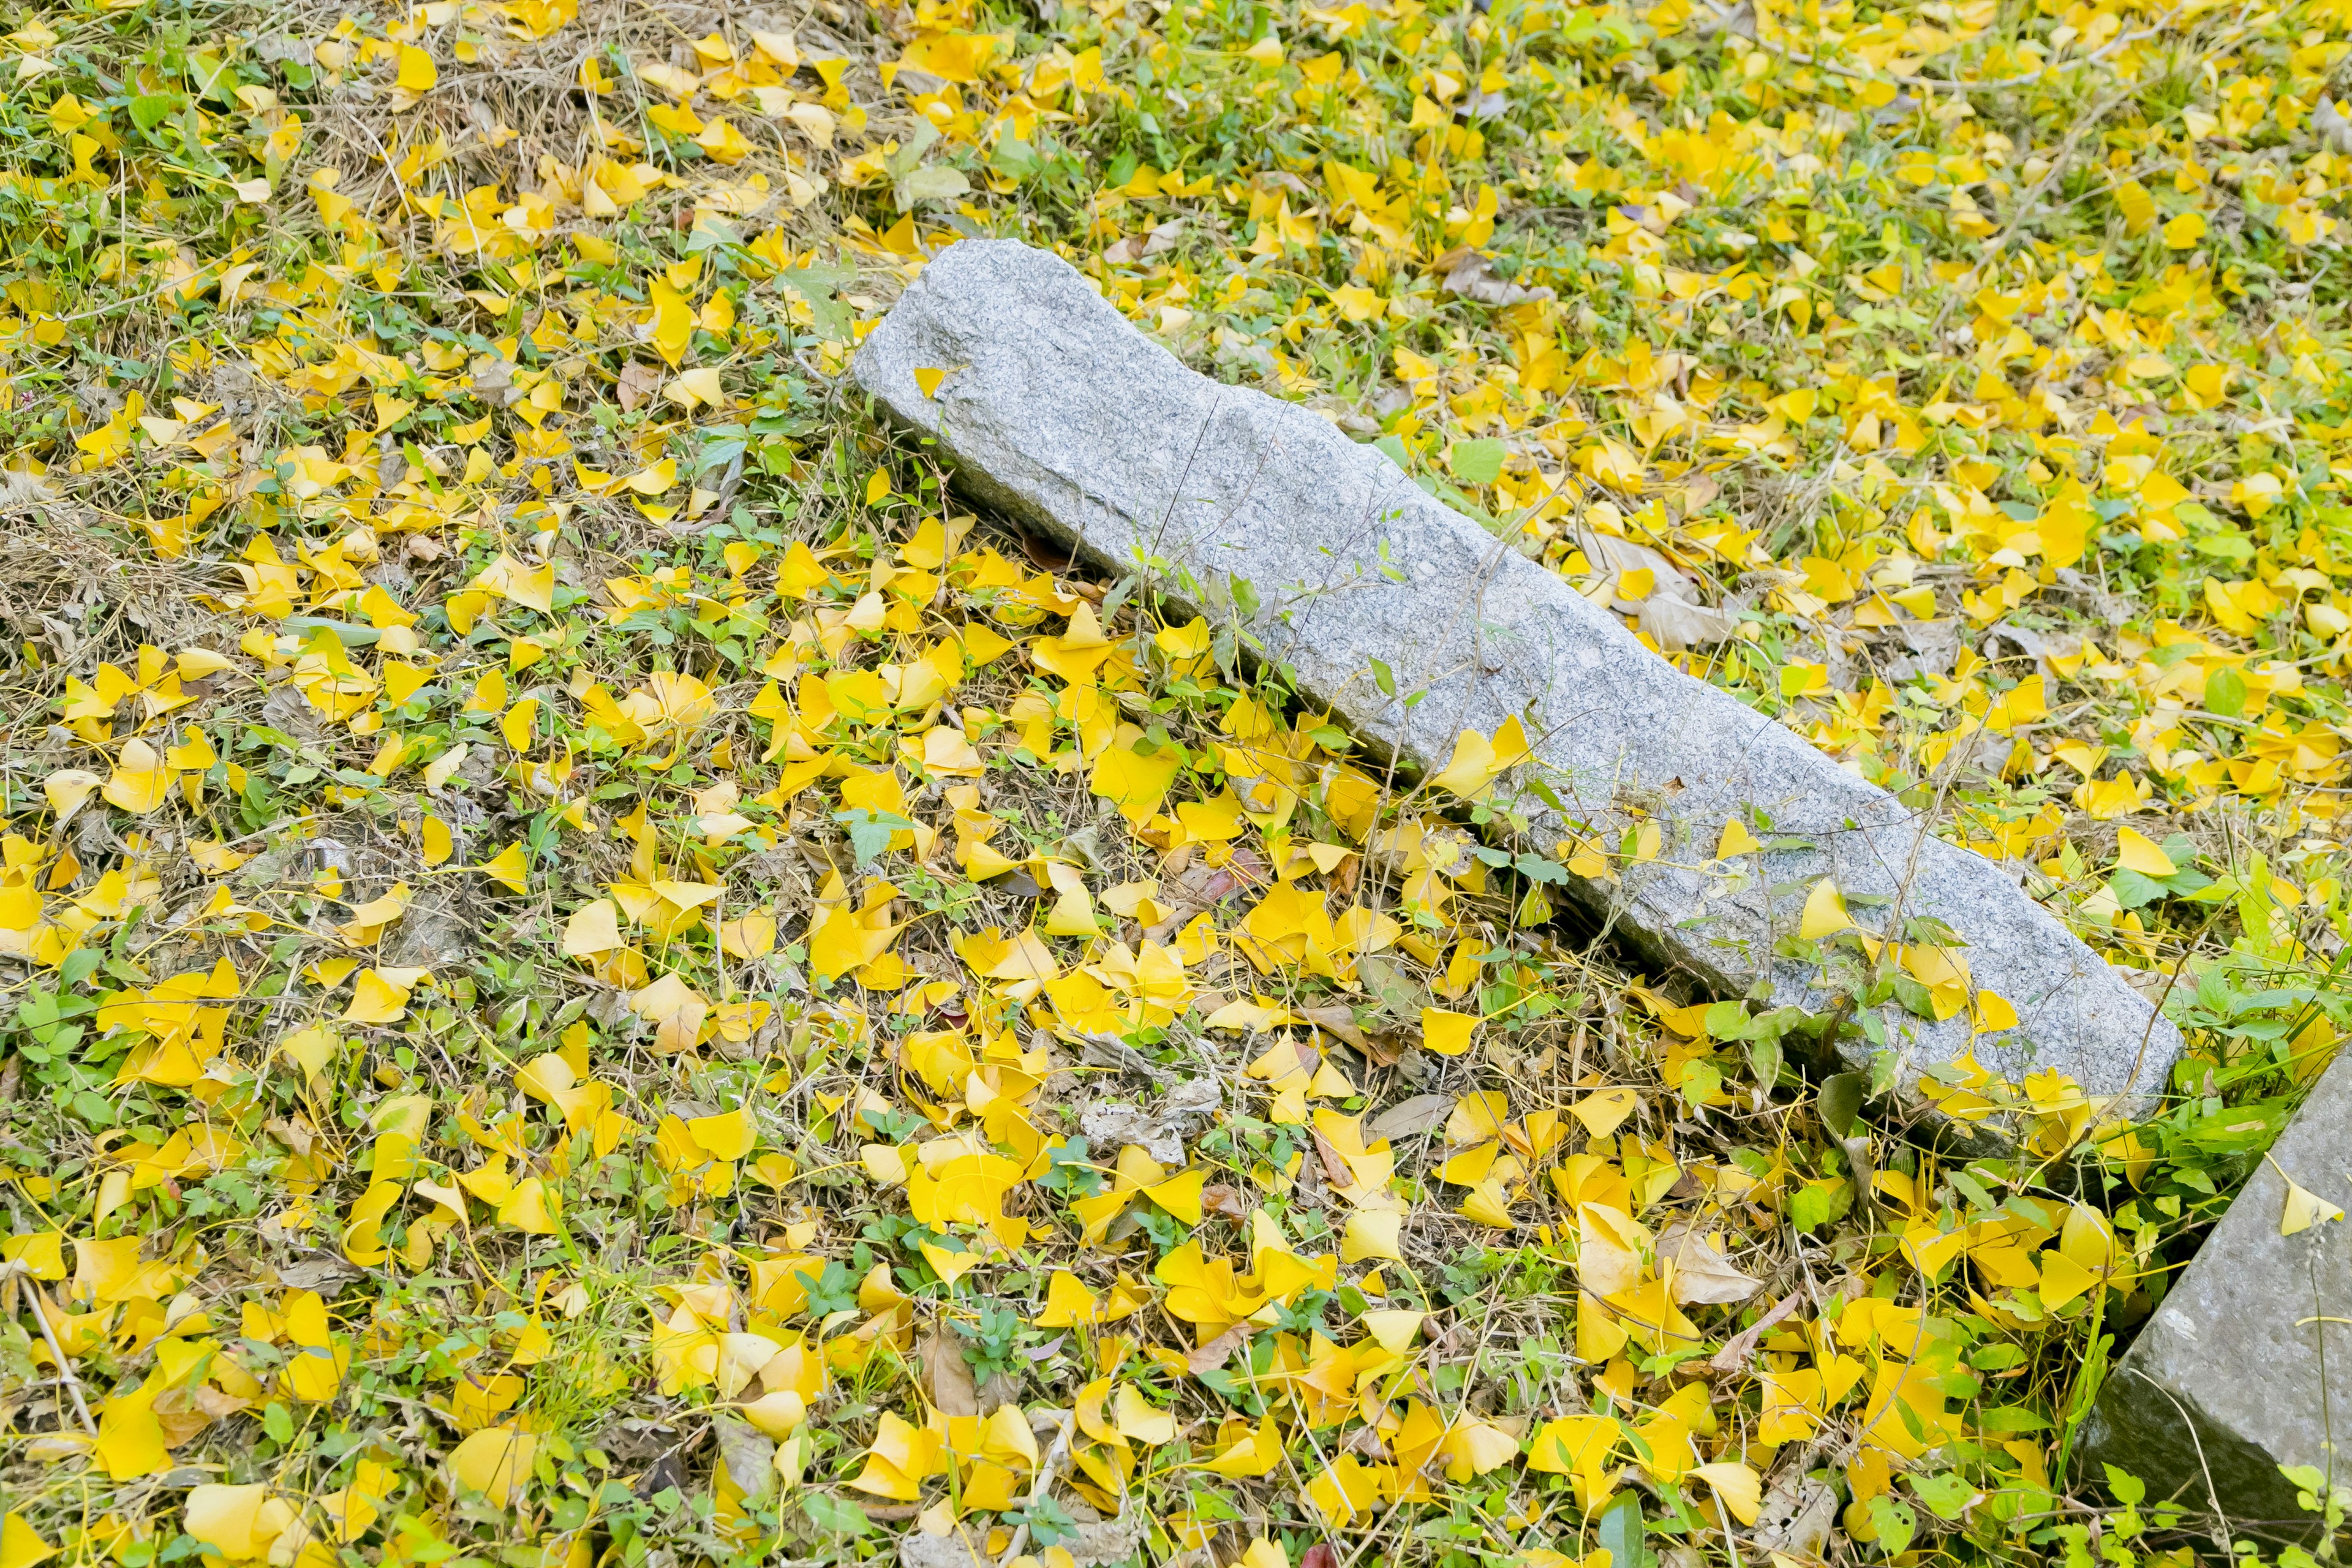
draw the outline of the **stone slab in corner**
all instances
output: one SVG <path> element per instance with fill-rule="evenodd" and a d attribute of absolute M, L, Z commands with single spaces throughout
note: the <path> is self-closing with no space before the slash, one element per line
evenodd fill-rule
<path fill-rule="evenodd" d="M 1290 668 L 1304 697 L 1329 708 L 1368 749 L 1434 772 L 1465 728 L 1489 735 L 1517 716 L 1567 812 L 1534 805 L 1535 840 L 1548 849 L 1573 830 L 1612 846 L 1637 820 L 1658 821 L 1665 839 L 1656 858 L 1573 890 L 1658 959 L 1692 970 L 1724 995 L 1749 994 L 1769 973 L 1775 999 L 1828 1005 L 1818 966 L 1773 957 L 1775 939 L 1793 935 L 1807 888 L 1832 874 L 1871 924 L 1900 910 L 1940 920 L 1965 938 L 1972 979 L 2017 1008 L 2019 1028 L 1977 1038 L 1979 1059 L 2013 1082 L 2038 1068 L 2063 1069 L 2092 1093 L 2144 1104 L 2165 1083 L 2179 1038 L 2141 995 L 1987 859 L 1941 842 L 1897 799 L 1836 765 L 1790 730 L 1673 667 L 1555 574 L 1427 495 L 1387 457 L 1302 408 L 1196 375 L 1124 320 L 1065 261 L 1012 241 L 966 241 L 936 258 L 858 350 L 853 374 L 897 422 L 934 438 L 968 493 L 1061 540 L 1098 568 L 1118 574 L 1156 560 L 1153 590 L 1182 613 L 1244 618 L 1264 658 Z M 1906 1086 L 1969 1046 L 1967 1014 L 1935 1024 L 1887 1010 Z M 1712 858 L 1727 819 L 1761 813 L 1780 849 L 1727 864 Z M 1373 663 L 1391 667 L 1398 696 L 1382 694 Z"/>
<path fill-rule="evenodd" d="M 2150 1499 L 2175 1498 L 2190 1510 L 2218 1509 L 2237 1522 L 2271 1521 L 2263 1536 L 2309 1535 L 2317 1524 L 2295 1502 L 2296 1488 L 2279 1474 L 2281 1465 L 2310 1466 L 2346 1483 L 2347 1465 L 2330 1455 L 2330 1431 L 2352 1426 L 2352 1220 L 2322 1221 L 2290 1237 L 2279 1235 L 2290 1177 L 2326 1202 L 2351 1213 L 2352 1051 L 2331 1063 L 2294 1119 L 2106 1379 L 2084 1431 L 2081 1449 L 2094 1467 L 2109 1463 L 2147 1481 Z"/>

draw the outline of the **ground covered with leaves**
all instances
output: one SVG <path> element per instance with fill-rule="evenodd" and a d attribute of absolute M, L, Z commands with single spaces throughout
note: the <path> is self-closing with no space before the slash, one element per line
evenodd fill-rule
<path fill-rule="evenodd" d="M 2341 198 L 2352 160 L 2342 5 L 1488 3 L 697 5 L 441 0 L 401 13 L 102 0 L 15 13 L 0 59 L 5 758 L 0 847 L 0 1568 L 82 1563 L 1189 1564 L 2145 1562 L 2274 1531 L 2083 1466 L 2074 1436 L 2111 1363 L 2335 1047 L 2352 542 Z M 1314 407 L 1716 680 L 1998 859 L 2179 1019 L 2191 1043 L 2152 1120 L 2124 1126 L 2056 1074 L 2004 1085 L 1962 1063 L 1929 1085 L 1944 1117 L 2022 1127 L 2011 1158 L 1947 1158 L 1876 1073 L 1802 1074 L 1821 1019 L 1688 990 L 1555 918 L 1560 888 L 1655 846 L 1507 844 L 1515 754 L 1475 735 L 1434 779 L 1399 777 L 1255 668 L 1230 626 L 1187 622 L 964 504 L 847 389 L 854 344 L 929 256 L 972 234 L 1055 247 L 1189 363 Z M 1934 938 L 1913 939 L 1871 1000 L 2002 1023 Z M 1832 888 L 1805 937 L 1854 942 Z"/>

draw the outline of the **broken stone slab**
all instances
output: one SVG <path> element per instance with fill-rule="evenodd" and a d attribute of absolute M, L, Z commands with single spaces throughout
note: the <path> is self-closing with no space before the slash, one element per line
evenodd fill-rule
<path fill-rule="evenodd" d="M 2267 1534 L 2309 1535 L 2317 1526 L 2278 1467 L 2306 1466 L 2347 1480 L 2334 1427 L 2352 1421 L 2352 1221 L 2317 1219 L 2294 1236 L 2280 1235 L 2292 1180 L 2325 1205 L 2352 1212 L 2352 1173 L 2347 1173 L 2347 1129 L 2352 1127 L 2352 1051 L 2327 1067 L 2307 1100 L 2105 1382 L 2083 1433 L 2083 1450 L 2093 1465 L 2110 1464 L 2147 1482 L 2151 1499 L 2171 1497 L 2191 1510 L 2211 1510 L 2242 1525 L 2269 1521 Z"/>
<path fill-rule="evenodd" d="M 1197 375 L 1128 322 L 1062 259 L 1014 242 L 971 240 L 939 254 L 869 336 L 854 360 L 856 380 L 898 422 L 934 440 L 969 494 L 1059 540 L 1100 570 L 1149 573 L 1150 590 L 1179 615 L 1239 622 L 1263 660 L 1287 671 L 1304 699 L 1328 708 L 1368 750 L 1431 773 L 1444 767 L 1464 729 L 1490 736 L 1517 718 L 1560 809 L 1523 795 L 1538 846 L 1571 838 L 1612 848 L 1645 823 L 1661 829 L 1655 856 L 1570 888 L 1613 930 L 1726 996 L 1761 996 L 1823 1010 L 1832 1000 L 1821 963 L 1775 955 L 1821 879 L 1832 877 L 1863 924 L 1929 916 L 1959 934 L 1971 981 L 2015 1007 L 2017 1026 L 1974 1037 L 1979 1060 L 2011 1083 L 2052 1068 L 2126 1110 L 2144 1107 L 2165 1084 L 2179 1037 L 2144 998 L 1989 860 L 1936 838 L 1921 814 L 1835 764 L 1790 730 L 1673 667 L 1553 572 L 1427 495 L 1387 457 L 1305 409 Z M 1968 1011 L 1932 1023 L 1891 1006 L 1880 1011 L 1905 1088 L 1970 1047 Z M 1768 844 L 1760 852 L 1716 860 L 1727 821 L 1737 818 Z M 1840 1047 L 1864 1060 L 1882 1047 L 1853 1039 Z"/>

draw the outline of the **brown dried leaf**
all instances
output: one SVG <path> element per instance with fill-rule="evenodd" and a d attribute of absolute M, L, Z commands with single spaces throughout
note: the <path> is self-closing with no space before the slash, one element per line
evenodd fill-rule
<path fill-rule="evenodd" d="M 1488 257 L 1465 248 L 1452 252 L 1440 260 L 1448 266 L 1443 291 L 1495 308 L 1556 299 L 1556 292 L 1549 287 L 1527 287 L 1501 278 Z"/>
<path fill-rule="evenodd" d="M 305 1120 L 298 1116 L 294 1118 L 273 1118 L 264 1122 L 264 1130 L 271 1133 L 298 1157 L 308 1159 L 315 1140 L 315 1131 Z"/>
<path fill-rule="evenodd" d="M 1149 230 L 1126 237 L 1104 250 L 1103 260 L 1112 265 L 1130 265 L 1155 256 L 1173 247 L 1181 237 L 1183 226 L 1181 218 L 1171 218 Z"/>
<path fill-rule="evenodd" d="M 1654 594 L 1637 606 L 1638 624 L 1661 647 L 1669 651 L 1717 645 L 1737 635 L 1742 618 L 1734 613 Z"/>
<path fill-rule="evenodd" d="M 977 1386 L 952 1331 L 926 1335 L 918 1342 L 917 1355 L 924 1394 L 943 1415 L 950 1416 L 973 1416 L 981 1414 Z"/>
<path fill-rule="evenodd" d="M 777 1444 L 742 1420 L 722 1415 L 713 1417 L 713 1430 L 724 1471 L 749 1501 L 763 1499 L 773 1487 L 776 1479 L 773 1465 Z"/>
<path fill-rule="evenodd" d="M 1432 1093 L 1414 1096 L 1377 1114 L 1369 1125 L 1370 1138 L 1401 1141 L 1418 1137 L 1441 1125 L 1449 1118 L 1456 1100 L 1454 1096 Z"/>
<path fill-rule="evenodd" d="M 1318 1130 L 1311 1133 L 1328 1184 L 1335 1191 L 1345 1192 L 1356 1186 L 1355 1175 L 1343 1156 Z"/>
<path fill-rule="evenodd" d="M 213 1423 L 215 1417 L 196 1394 L 185 1389 L 170 1389 L 155 1397 L 152 1409 L 163 1432 L 164 1447 L 174 1449 L 186 1443 Z"/>
<path fill-rule="evenodd" d="M 1674 1265 L 1673 1293 L 1676 1304 L 1732 1304 L 1748 1300 L 1762 1288 L 1760 1282 L 1742 1273 L 1705 1240 L 1699 1230 L 1686 1219 L 1677 1219 L 1660 1233 L 1656 1242 L 1656 1256 L 1662 1269 L 1669 1261 Z"/>
<path fill-rule="evenodd" d="M 1017 533 L 1024 555 L 1039 570 L 1052 573 L 1063 571 L 1069 567 L 1074 558 L 1066 549 L 1054 542 L 1024 530 Z"/>
<path fill-rule="evenodd" d="M 1372 1048 L 1364 1032 L 1357 1026 L 1351 1009 L 1343 1005 L 1292 1009 L 1295 1015 L 1363 1053 L 1370 1054 Z"/>
<path fill-rule="evenodd" d="M 1246 1223 L 1251 1210 L 1239 1190 L 1230 1184 L 1219 1183 L 1207 1185 L 1202 1191 L 1202 1201 L 1204 1211 L 1220 1214 L 1238 1223 Z"/>
<path fill-rule="evenodd" d="M 1234 1350 L 1246 1343 L 1253 1326 L 1244 1321 L 1229 1328 L 1210 1342 L 1186 1353 L 1186 1361 L 1191 1371 L 1197 1376 L 1222 1367 Z"/>
<path fill-rule="evenodd" d="M 660 367 L 632 360 L 620 371 L 616 385 L 616 398 L 625 412 L 633 412 L 654 395 L 661 385 L 662 376 Z"/>
<path fill-rule="evenodd" d="M 1803 1299 L 1803 1291 L 1792 1291 L 1777 1303 L 1754 1323 L 1729 1339 L 1705 1366 L 1712 1376 L 1744 1376 L 1748 1370 L 1748 1360 L 1763 1335 L 1794 1312 Z"/>

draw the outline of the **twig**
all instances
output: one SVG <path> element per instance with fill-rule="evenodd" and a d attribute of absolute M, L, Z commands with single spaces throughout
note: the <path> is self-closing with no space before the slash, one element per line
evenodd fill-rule
<path fill-rule="evenodd" d="M 2216 1545 L 2228 1549 L 2230 1538 L 2228 1515 L 2222 1508 L 2202 1446 L 2196 1422 L 2177 1396 L 2137 1367 L 2126 1369 L 2161 1394 L 2172 1404 L 2190 1438 L 2215 1515 L 2214 1539 Z"/>
<path fill-rule="evenodd" d="M 1055 1438 L 1041 1463 L 1037 1478 L 1024 1504 L 1024 1512 L 1034 1508 L 1047 1494 L 1066 1460 L 1075 1428 L 1076 1412 L 1072 1410 L 1063 1415 Z M 1025 1518 L 1013 1532 L 1006 1549 L 998 1561 L 998 1568 L 1007 1568 L 1023 1555 L 1031 1530 L 1030 1522 Z"/>
<path fill-rule="evenodd" d="M 59 1379 L 68 1391 L 83 1426 L 94 1439 L 99 1434 L 98 1426 L 90 1414 L 79 1380 L 49 1321 L 38 1289 L 30 1284 L 30 1267 L 21 1258 L 0 1264 L 0 1279 L 14 1282 L 20 1278 L 27 1280 L 23 1291 L 42 1335 L 58 1364 Z"/>

